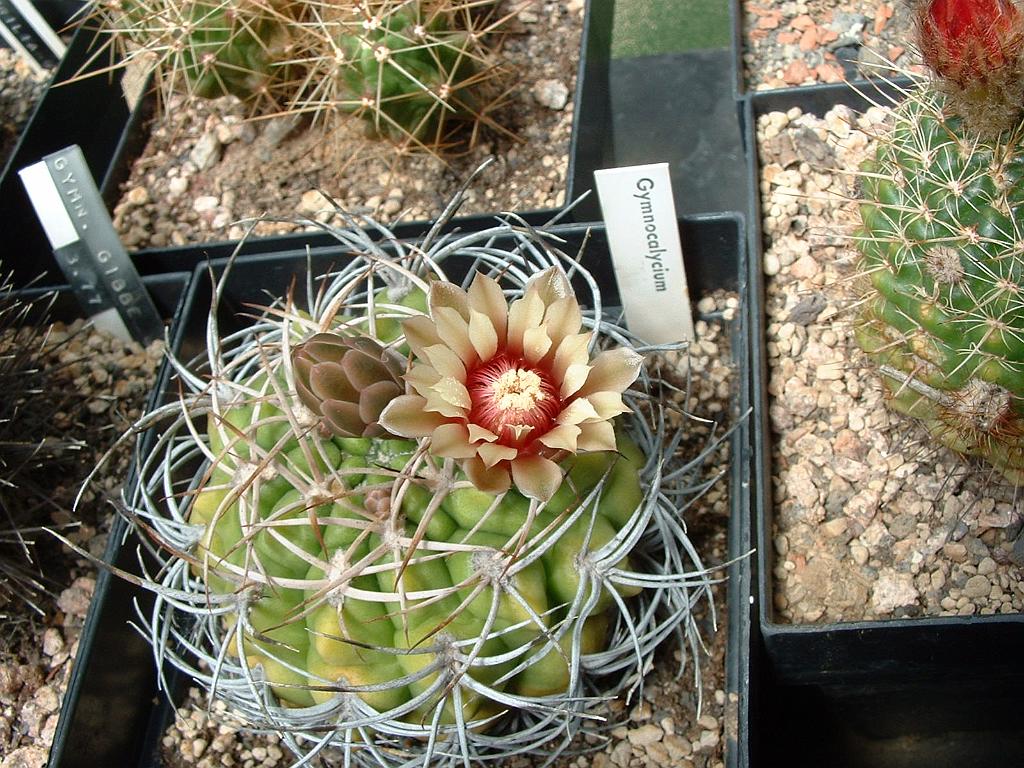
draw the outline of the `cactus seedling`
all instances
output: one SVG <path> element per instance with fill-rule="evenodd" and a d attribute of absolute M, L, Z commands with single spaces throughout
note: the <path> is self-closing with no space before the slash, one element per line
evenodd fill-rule
<path fill-rule="evenodd" d="M 1024 170 L 1024 128 L 1021 124 L 1020 74 L 1021 12 L 1015 4 L 998 0 L 933 1 L 920 4 L 922 51 L 936 73 L 937 83 L 921 83 L 894 112 L 895 126 L 863 169 L 859 245 L 874 291 L 867 297 L 857 341 L 879 365 L 894 408 L 918 417 L 941 442 L 964 454 L 985 458 L 1015 483 L 1024 479 L 1024 245 L 1020 224 L 1024 210 L 1019 184 Z M 984 102 L 964 115 L 963 94 Z"/>
<path fill-rule="evenodd" d="M 308 309 L 284 300 L 244 332 L 222 339 L 212 313 L 205 371 L 177 362 L 187 393 L 140 424 L 161 424 L 154 448 L 138 458 L 140 482 L 125 499 L 134 517 L 160 538 L 165 561 L 151 583 L 159 601 L 147 624 L 158 652 L 206 684 L 256 725 L 277 729 L 298 756 L 335 744 L 354 765 L 425 765 L 446 755 L 461 763 L 509 757 L 555 740 L 564 746 L 587 722 L 592 706 L 638 683 L 657 645 L 680 628 L 693 639 L 692 604 L 706 587 L 678 516 L 699 485 L 699 460 L 675 470 L 673 454 L 681 435 L 664 433 L 670 420 L 643 397 L 657 386 L 628 347 L 628 333 L 586 307 L 601 306 L 598 293 L 581 302 L 571 282 L 597 290 L 592 279 L 543 235 L 510 222 L 489 230 L 387 251 L 365 234 L 336 233 L 358 255 L 317 287 L 310 279 Z M 393 392 L 397 360 L 402 359 L 402 392 L 381 410 L 373 378 Z"/>

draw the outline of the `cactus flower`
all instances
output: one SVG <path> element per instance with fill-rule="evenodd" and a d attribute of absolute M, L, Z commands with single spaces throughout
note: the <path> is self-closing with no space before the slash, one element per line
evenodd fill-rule
<path fill-rule="evenodd" d="M 1013 0 L 922 0 L 917 7 L 918 45 L 925 62 L 936 74 L 947 101 L 947 111 L 962 118 L 972 132 L 991 138 L 1016 125 L 1020 118 L 1024 95 L 1024 15 Z"/>
<path fill-rule="evenodd" d="M 993 74 L 1018 61 L 1021 51 L 1023 19 L 1017 7 L 1009 0 L 932 0 L 920 11 L 920 47 L 926 63 L 938 74 L 964 88 L 975 82 L 986 82 Z"/>
<path fill-rule="evenodd" d="M 368 337 L 349 338 L 331 333 L 318 333 L 293 349 L 292 354 L 296 390 L 302 404 L 323 418 L 323 422 L 330 432 L 341 437 L 377 437 L 386 435 L 378 422 L 381 412 L 390 401 L 404 391 L 401 380 L 405 362 L 398 355 Z"/>
<path fill-rule="evenodd" d="M 616 442 L 611 419 L 627 410 L 621 394 L 638 376 L 642 357 L 629 349 L 604 350 L 591 359 L 588 348 L 593 332 L 582 332 L 582 314 L 565 273 L 551 267 L 529 281 L 522 297 L 508 304 L 497 281 L 478 273 L 467 292 L 448 282 L 433 283 L 429 298 L 429 314 L 408 319 L 402 325 L 415 359 L 406 378 L 410 391 L 392 401 L 380 416 L 382 427 L 399 436 L 413 438 L 430 437 L 429 451 L 436 456 L 458 460 L 472 483 L 481 490 L 499 494 L 514 485 L 526 496 L 546 502 L 563 481 L 557 460 L 570 453 L 615 450 Z"/>

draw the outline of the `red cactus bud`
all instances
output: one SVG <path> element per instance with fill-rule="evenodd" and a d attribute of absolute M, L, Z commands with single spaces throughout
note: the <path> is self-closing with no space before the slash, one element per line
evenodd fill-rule
<path fill-rule="evenodd" d="M 921 53 L 925 61 L 937 74 L 963 88 L 986 84 L 992 80 L 1001 80 L 1006 69 L 1018 66 L 1024 41 L 1024 17 L 1011 0 L 932 0 L 921 5 L 918 18 Z"/>

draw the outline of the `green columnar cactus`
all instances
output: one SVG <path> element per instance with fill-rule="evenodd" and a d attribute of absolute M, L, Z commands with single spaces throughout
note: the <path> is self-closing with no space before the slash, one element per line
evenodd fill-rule
<path fill-rule="evenodd" d="M 861 229 L 857 240 L 873 290 L 866 298 L 857 340 L 879 366 L 895 409 L 918 417 L 942 443 L 964 454 L 985 458 L 1016 483 L 1024 479 L 1024 244 L 1021 232 L 1024 209 L 1021 181 L 1024 176 L 1024 127 L 1020 122 L 1021 102 L 1000 101 L 1016 91 L 1001 84 L 1010 77 L 1000 66 L 1019 73 L 1022 16 L 1014 4 L 992 0 L 924 3 L 921 24 L 926 59 L 940 74 L 954 72 L 958 81 L 923 84 L 895 109 L 892 134 L 881 139 L 875 158 L 864 165 L 862 176 Z M 965 91 L 978 99 L 983 92 L 991 108 L 966 119 L 955 112 Z"/>
<path fill-rule="evenodd" d="M 441 753 L 461 763 L 498 759 L 572 736 L 606 697 L 639 684 L 658 644 L 682 629 L 695 643 L 691 607 L 708 587 L 678 518 L 689 496 L 705 486 L 693 457 L 672 466 L 683 435 L 663 433 L 671 420 L 633 391 L 657 391 L 621 328 L 581 307 L 567 275 L 597 291 L 574 257 L 559 253 L 537 231 L 509 224 L 389 253 L 370 236 L 335 233 L 359 255 L 314 287 L 308 311 L 283 300 L 246 332 L 222 339 L 211 314 L 207 368 L 176 364 L 187 392 L 138 426 L 161 424 L 154 448 L 139 457 L 139 483 L 125 498 L 133 517 L 159 538 L 165 561 L 150 583 L 159 600 L 148 622 L 159 653 L 207 684 L 258 727 L 277 729 L 297 755 L 331 742 L 355 765 L 426 765 Z M 365 396 L 377 378 L 395 397 Z M 469 270 L 461 285 L 443 276 Z M 393 392 L 400 359 L 402 388 Z"/>

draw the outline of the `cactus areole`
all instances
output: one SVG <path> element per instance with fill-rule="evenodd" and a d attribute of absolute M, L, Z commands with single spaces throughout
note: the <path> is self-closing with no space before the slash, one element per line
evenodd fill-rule
<path fill-rule="evenodd" d="M 368 236 L 350 240 L 366 253 L 310 291 L 309 310 L 282 302 L 249 332 L 212 344 L 204 375 L 182 374 L 194 391 L 153 416 L 172 418 L 155 452 L 141 460 L 140 482 L 128 502 L 173 555 L 161 569 L 150 633 L 164 654 L 261 727 L 277 729 L 298 755 L 329 743 L 345 750 L 352 765 L 426 765 L 439 754 L 458 756 L 457 763 L 509 757 L 558 737 L 566 744 L 601 700 L 638 683 L 658 644 L 681 628 L 693 643 L 692 590 L 703 582 L 678 515 L 702 482 L 671 465 L 681 435 L 666 433 L 668 419 L 637 404 L 650 382 L 624 331 L 580 305 L 568 276 L 582 269 L 535 232 L 505 225 L 496 230 L 512 243 L 499 253 L 494 230 L 391 255 Z M 462 285 L 445 279 L 439 264 L 462 260 L 473 267 Z"/>

